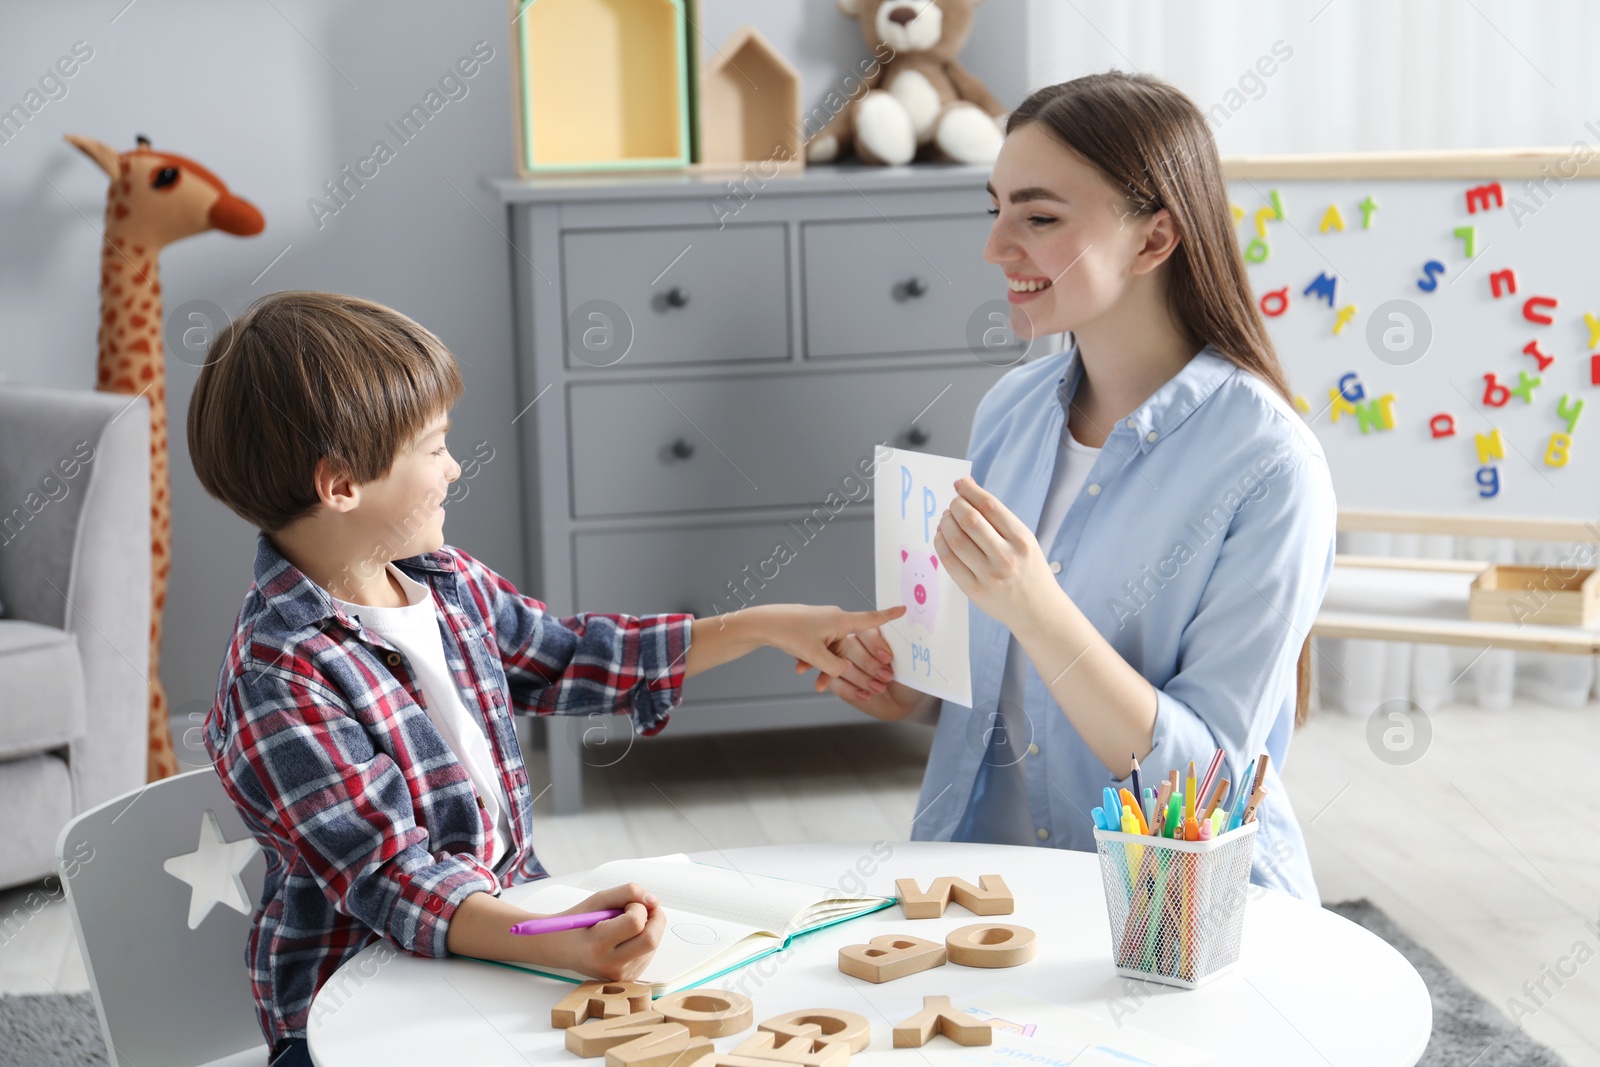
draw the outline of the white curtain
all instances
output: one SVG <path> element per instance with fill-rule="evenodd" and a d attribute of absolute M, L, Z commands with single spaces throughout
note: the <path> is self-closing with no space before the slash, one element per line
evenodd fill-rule
<path fill-rule="evenodd" d="M 1600 5 L 1568 0 L 1031 0 L 1029 45 L 1030 85 L 1035 88 L 1110 68 L 1150 72 L 1178 86 L 1205 111 L 1237 92 L 1245 101 L 1214 128 L 1222 155 L 1572 145 L 1588 120 L 1600 125 L 1600 66 L 1593 49 L 1600 36 Z M 1262 78 L 1254 65 L 1280 41 L 1293 54 Z"/>
<path fill-rule="evenodd" d="M 1595 142 L 1600 124 L 1600 66 L 1592 47 L 1600 37 L 1600 5 L 1569 0 L 1178 0 L 1030 0 L 1029 81 L 1033 89 L 1104 69 L 1137 70 L 1162 77 L 1187 93 L 1210 116 L 1221 155 L 1556 146 Z M 1318 703 L 1364 716 L 1389 699 L 1410 699 L 1428 712 L 1447 701 L 1506 708 L 1515 694 L 1556 706 L 1580 706 L 1599 696 L 1595 657 L 1382 642 L 1318 640 L 1313 669 Z M 1571 560 L 1573 545 L 1350 532 L 1339 536 L 1340 552 L 1535 563 Z"/>

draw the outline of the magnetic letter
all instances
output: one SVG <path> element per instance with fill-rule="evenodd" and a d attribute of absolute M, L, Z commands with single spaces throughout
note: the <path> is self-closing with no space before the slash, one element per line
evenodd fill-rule
<path fill-rule="evenodd" d="M 1485 386 L 1483 401 L 1486 405 L 1498 407 L 1503 406 L 1509 401 L 1511 392 L 1507 387 L 1497 381 L 1496 377 L 1492 372 L 1484 374 Z"/>
<path fill-rule="evenodd" d="M 1331 404 L 1330 422 L 1338 422 L 1341 416 L 1345 414 L 1357 415 L 1357 407 L 1344 397 L 1339 388 L 1330 388 L 1329 392 Z"/>
<path fill-rule="evenodd" d="M 1435 260 L 1430 260 L 1423 265 L 1424 277 L 1416 282 L 1419 289 L 1426 292 L 1432 292 L 1437 288 L 1438 282 L 1435 276 L 1446 272 L 1445 265 Z"/>
<path fill-rule="evenodd" d="M 1531 404 L 1532 398 L 1532 389 L 1542 384 L 1542 379 L 1538 377 L 1529 375 L 1523 371 L 1519 371 L 1519 380 L 1517 386 L 1509 390 L 1509 395 L 1521 397 L 1526 402 Z"/>
<path fill-rule="evenodd" d="M 1320 271 L 1318 276 L 1308 285 L 1302 294 L 1309 296 L 1315 293 L 1317 297 L 1324 298 L 1330 308 L 1334 306 L 1336 279 Z"/>
<path fill-rule="evenodd" d="M 1480 487 L 1479 496 L 1486 498 L 1496 496 L 1499 490 L 1499 481 L 1498 468 L 1491 466 L 1483 466 L 1476 473 L 1476 480 Z"/>
<path fill-rule="evenodd" d="M 1568 453 L 1572 440 L 1571 435 L 1558 432 L 1551 434 L 1550 442 L 1543 461 L 1548 465 L 1560 468 L 1566 465 L 1569 457 Z"/>
<path fill-rule="evenodd" d="M 1362 213 L 1362 226 L 1364 230 L 1372 227 L 1371 219 L 1378 206 L 1377 202 L 1369 195 L 1362 200 L 1359 206 Z"/>
<path fill-rule="evenodd" d="M 1481 464 L 1488 464 L 1490 459 L 1504 459 L 1504 443 L 1499 429 L 1495 427 L 1488 436 L 1480 434 L 1475 435 L 1475 441 L 1478 459 Z"/>
<path fill-rule="evenodd" d="M 1466 206 L 1469 213 L 1475 213 L 1479 210 L 1489 210 L 1489 198 L 1491 194 L 1496 202 L 1495 206 L 1504 207 L 1504 200 L 1502 186 L 1498 181 L 1487 184 L 1466 189 Z"/>
<path fill-rule="evenodd" d="M 1277 218 L 1273 208 L 1264 206 L 1257 210 L 1255 217 L 1256 230 L 1258 238 L 1265 239 L 1267 235 L 1266 222 Z"/>
<path fill-rule="evenodd" d="M 1537 340 L 1533 340 L 1522 349 L 1523 353 L 1535 359 L 1537 363 L 1537 369 L 1542 372 L 1553 362 L 1554 357 L 1546 355 L 1539 351 Z"/>
<path fill-rule="evenodd" d="M 1564 394 L 1558 404 L 1558 416 L 1566 422 L 1567 428 L 1566 432 L 1569 436 L 1574 430 L 1579 417 L 1584 407 L 1585 402 L 1581 399 L 1574 400 L 1570 395 Z"/>
<path fill-rule="evenodd" d="M 1554 310 L 1558 305 L 1556 298 L 1541 296 L 1529 297 L 1523 307 L 1523 315 L 1528 321 L 1543 325 L 1553 325 L 1553 318 L 1542 309 Z"/>
<path fill-rule="evenodd" d="M 1337 313 L 1335 322 L 1332 328 L 1332 333 L 1337 336 L 1346 324 L 1358 313 L 1358 307 L 1352 304 L 1341 307 Z"/>

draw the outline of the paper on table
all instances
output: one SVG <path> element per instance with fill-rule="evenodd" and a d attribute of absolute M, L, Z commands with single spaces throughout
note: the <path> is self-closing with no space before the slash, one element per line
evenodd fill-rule
<path fill-rule="evenodd" d="M 882 609 L 904 603 L 907 613 L 881 628 L 892 650 L 894 679 L 912 688 L 968 707 L 972 704 L 968 634 L 968 600 L 939 561 L 933 543 L 939 519 L 956 494 L 953 483 L 972 472 L 970 461 L 888 448 L 877 449 L 874 489 L 876 607 Z"/>
<path fill-rule="evenodd" d="M 1155 1036 L 1126 1023 L 1116 1023 L 1011 989 L 998 989 L 954 1004 L 958 1009 L 990 1022 L 996 1032 L 990 1046 L 967 1047 L 937 1040 L 919 1050 L 928 1067 L 1015 1067 L 1019 1064 L 1047 1067 L 1197 1067 L 1218 1062 L 1216 1057 L 1191 1046 Z M 872 1049 L 852 1056 L 851 1067 L 889 1067 L 903 1063 L 900 1050 Z"/>

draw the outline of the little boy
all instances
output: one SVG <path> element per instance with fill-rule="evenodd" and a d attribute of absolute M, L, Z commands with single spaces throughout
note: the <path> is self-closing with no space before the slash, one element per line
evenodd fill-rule
<path fill-rule="evenodd" d="M 589 613 L 558 619 L 469 554 L 443 544 L 444 501 L 460 470 L 447 448 L 448 413 L 463 389 L 454 357 L 431 332 L 387 307 L 355 297 L 290 290 L 262 298 L 216 337 L 192 394 L 187 430 L 193 465 L 205 489 L 259 529 L 254 570 L 203 733 L 213 764 L 268 860 L 264 886 L 246 950 L 259 1020 L 277 1066 L 310 1063 L 304 1045 L 312 997 L 342 963 L 379 937 L 424 957 L 455 954 L 558 966 L 615 981 L 639 975 L 659 942 L 665 919 L 654 897 L 632 883 L 595 894 L 572 911 L 621 908 L 624 914 L 587 929 L 522 938 L 508 929 L 532 914 L 499 898 L 500 889 L 547 876 L 531 848 L 531 788 L 514 731 L 513 713 L 625 712 L 642 735 L 662 730 L 687 678 L 769 644 L 871 692 L 881 692 L 890 672 L 868 677 L 830 648 L 850 632 L 880 625 L 905 611 L 848 613 L 836 607 L 767 604 L 706 620 L 683 614 L 636 617 Z"/>

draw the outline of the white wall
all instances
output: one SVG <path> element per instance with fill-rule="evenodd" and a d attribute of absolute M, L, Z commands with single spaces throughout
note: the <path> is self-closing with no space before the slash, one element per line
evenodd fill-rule
<path fill-rule="evenodd" d="M 7 3 L 0 38 L 0 110 L 17 103 L 76 41 L 86 41 L 94 54 L 0 151 L 0 380 L 90 389 L 95 378 L 98 261 L 106 182 L 102 173 L 60 138 L 65 131 L 90 135 L 125 150 L 141 132 L 161 148 L 197 159 L 264 212 L 268 228 L 250 240 L 208 233 L 171 246 L 161 258 L 167 313 L 189 300 L 209 299 L 232 315 L 275 288 L 320 288 L 354 293 L 394 306 L 436 332 L 461 360 L 467 392 L 455 411 L 451 445 L 461 458 L 486 441 L 496 452 L 450 515 L 447 537 L 523 584 L 511 336 L 510 250 L 499 205 L 478 184 L 480 176 L 512 174 L 508 13 L 504 0 L 277 0 L 243 3 L 161 0 L 95 0 L 82 3 Z M 254 533 L 204 493 L 191 473 L 183 427 L 197 368 L 168 355 L 175 543 L 162 672 L 175 711 L 200 713 L 211 703 L 218 666 L 251 575 Z M 803 72 L 808 110 L 866 50 L 858 30 L 826 0 L 701 0 L 702 55 L 723 42 L 740 22 L 753 21 Z M 488 40 L 496 55 L 475 78 L 342 209 L 318 228 L 306 202 L 388 133 L 384 125 L 410 107 L 478 40 Z M 968 64 L 1011 104 L 1026 91 L 1024 53 L 1026 0 L 988 0 L 967 53 Z"/>
<path fill-rule="evenodd" d="M 1300 152 L 1568 145 L 1585 134 L 1585 121 L 1600 123 L 1600 65 L 1593 52 L 1600 35 L 1600 5 L 1573 0 L 1215 0 L 1033 0 L 1029 82 L 1035 88 L 1108 68 L 1148 71 L 1175 84 L 1206 110 L 1223 101 L 1274 42 L 1282 40 L 1294 53 L 1275 73 L 1232 99 L 1243 104 L 1214 129 L 1222 155 Z"/>

